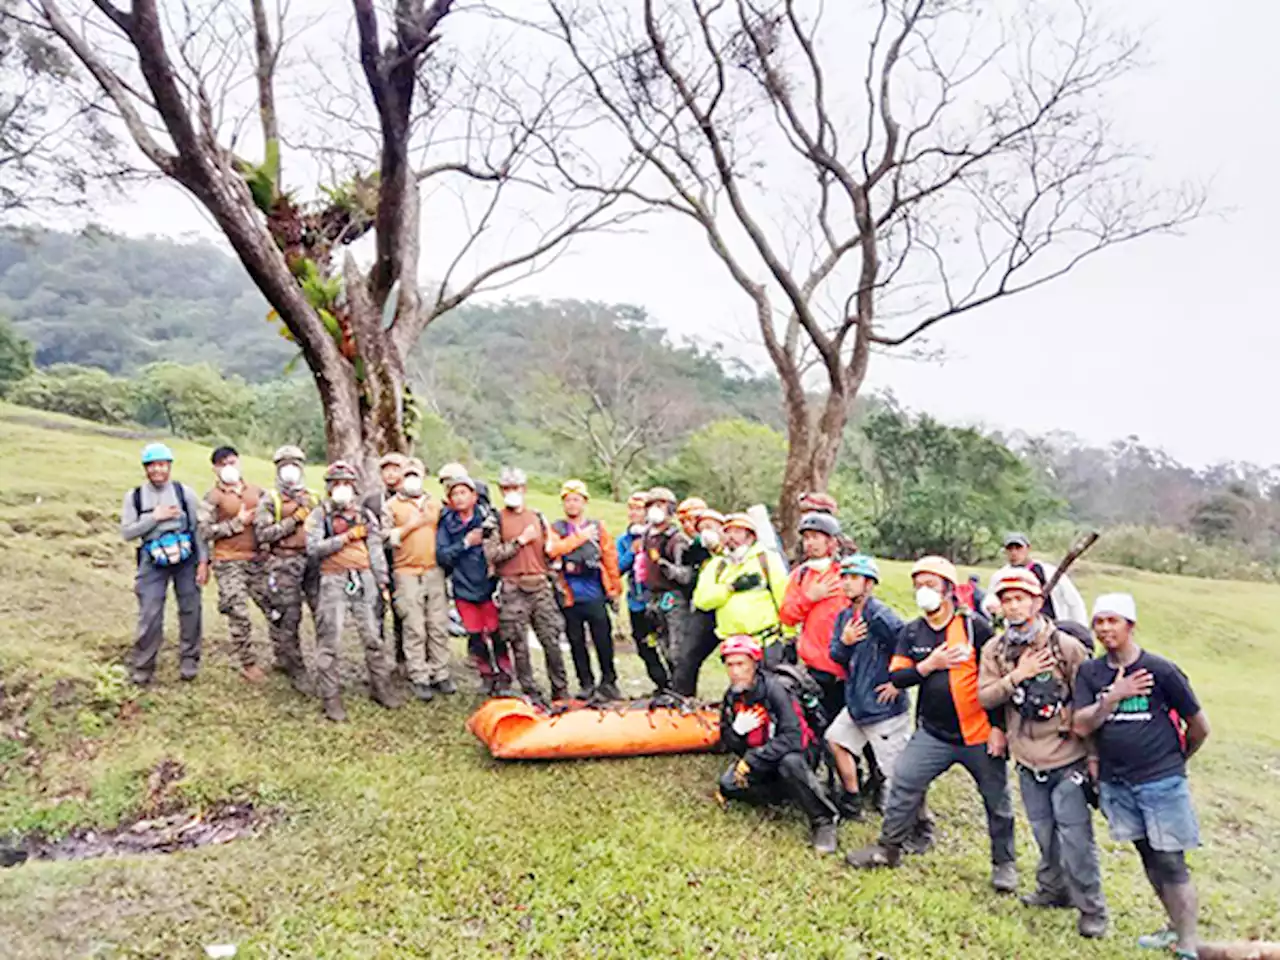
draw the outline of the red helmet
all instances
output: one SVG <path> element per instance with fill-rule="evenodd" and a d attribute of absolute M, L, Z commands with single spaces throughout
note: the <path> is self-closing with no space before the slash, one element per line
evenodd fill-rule
<path fill-rule="evenodd" d="M 720 645 L 720 655 L 722 660 L 731 655 L 746 655 L 758 662 L 763 660 L 763 649 L 759 641 L 751 635 L 741 634 L 726 638 Z"/>

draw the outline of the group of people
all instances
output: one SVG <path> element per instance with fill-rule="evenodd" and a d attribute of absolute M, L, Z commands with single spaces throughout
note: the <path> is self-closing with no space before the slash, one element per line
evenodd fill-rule
<path fill-rule="evenodd" d="M 1186 678 L 1174 664 L 1137 646 L 1133 597 L 1113 593 L 1097 598 L 1087 629 L 1084 601 L 1067 578 L 1031 557 L 1029 539 L 1012 533 L 1004 543 L 1008 563 L 983 591 L 943 557 L 921 557 L 910 573 L 920 616 L 907 622 L 877 596 L 880 568 L 843 534 L 830 496 L 810 493 L 801 501 L 800 555 L 787 562 L 749 513 L 723 513 L 660 486 L 629 497 L 627 528 L 615 538 L 590 513 L 586 484 L 570 479 L 559 490 L 563 516 L 551 521 L 527 503 L 525 473 L 507 466 L 498 476 L 499 502 L 458 463 L 438 471 L 439 495 L 427 491 L 425 464 L 394 453 L 381 458 L 379 489 L 359 497 L 359 471 L 343 460 L 327 465 L 323 494 L 304 487 L 302 450 L 288 445 L 275 451 L 276 483 L 270 492 L 245 481 L 232 447 L 213 451 L 214 485 L 203 498 L 169 478 L 174 454 L 162 444 L 149 444 L 141 457 L 148 480 L 123 498 L 122 535 L 139 543 L 136 583 L 140 617 L 132 661 L 134 682 L 150 683 L 162 641 L 164 600 L 171 581 L 178 599 L 180 677 L 194 680 L 202 657 L 200 590 L 213 572 L 233 654 L 246 681 L 263 680 L 251 636 L 250 601 L 266 614 L 276 666 L 304 693 L 313 689 L 298 644 L 303 604 L 312 610 L 316 635 L 314 688 L 329 719 L 343 722 L 338 644 L 349 614 L 363 644 L 373 700 L 391 709 L 402 704 L 390 677 L 398 662 L 419 700 L 457 692 L 449 661 L 451 604 L 486 693 L 547 699 L 532 670 L 531 638 L 541 646 L 552 701 L 571 696 L 560 640 L 567 639 L 580 700 L 619 700 L 611 613 L 624 603 L 637 651 L 658 697 L 694 697 L 702 664 L 718 650 L 730 682 L 721 705 L 721 743 L 737 757 L 717 784 L 721 801 L 792 802 L 808 817 L 816 850 L 837 850 L 836 822 L 882 812 L 879 840 L 845 858 L 855 868 L 892 867 L 935 843 L 926 794 L 934 780 L 958 763 L 972 776 L 981 797 L 989 831 L 993 888 L 1010 894 L 1018 888 L 1008 761 L 1012 758 L 1040 856 L 1029 907 L 1075 907 L 1082 936 L 1101 937 L 1109 924 L 1089 806 L 1097 794 L 1114 838 L 1134 844 L 1171 924 L 1142 943 L 1195 957 L 1197 901 L 1183 853 L 1199 844 L 1185 762 L 1206 740 L 1209 724 Z M 1094 636 L 1105 652 L 1092 658 Z"/>

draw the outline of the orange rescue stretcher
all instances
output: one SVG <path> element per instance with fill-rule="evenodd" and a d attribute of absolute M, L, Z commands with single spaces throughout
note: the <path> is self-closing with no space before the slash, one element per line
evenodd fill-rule
<path fill-rule="evenodd" d="M 467 719 L 467 729 L 485 744 L 494 758 L 504 760 L 605 758 L 711 751 L 719 742 L 719 715 L 716 707 L 652 706 L 646 701 L 592 705 L 584 703 L 558 703 L 549 710 L 520 698 L 498 698 L 487 701 Z"/>

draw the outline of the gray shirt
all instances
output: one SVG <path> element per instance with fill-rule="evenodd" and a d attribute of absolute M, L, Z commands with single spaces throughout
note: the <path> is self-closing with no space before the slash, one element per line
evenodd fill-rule
<path fill-rule="evenodd" d="M 132 490 L 125 494 L 122 505 L 121 536 L 127 542 L 137 540 L 145 541 L 169 532 L 187 530 L 192 536 L 198 562 L 205 562 L 207 558 L 207 545 L 199 538 L 195 529 L 188 529 L 187 515 L 198 517 L 198 501 L 192 488 L 171 481 L 158 488 L 148 482 L 141 484 L 141 511 L 135 510 Z M 185 498 L 187 513 L 180 512 L 177 517 L 167 520 L 157 520 L 153 514 L 157 506 L 172 505 L 182 506 L 178 496 Z"/>

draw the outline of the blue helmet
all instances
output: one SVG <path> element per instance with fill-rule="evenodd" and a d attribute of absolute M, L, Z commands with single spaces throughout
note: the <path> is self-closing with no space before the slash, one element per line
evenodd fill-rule
<path fill-rule="evenodd" d="M 143 466 L 156 462 L 171 462 L 175 459 L 171 450 L 166 444 L 158 442 L 153 442 L 145 446 L 141 455 L 141 462 Z"/>
<path fill-rule="evenodd" d="M 880 581 L 880 574 L 877 562 L 874 558 L 866 554 L 855 554 L 842 559 L 840 563 L 840 574 L 845 575 L 860 575 L 878 582 Z"/>

